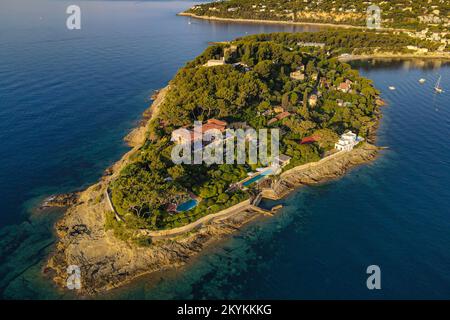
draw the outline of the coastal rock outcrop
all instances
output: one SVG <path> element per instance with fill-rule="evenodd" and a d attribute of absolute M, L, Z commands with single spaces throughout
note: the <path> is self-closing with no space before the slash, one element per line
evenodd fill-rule
<path fill-rule="evenodd" d="M 332 157 L 326 158 L 318 162 L 296 167 L 285 172 L 277 179 L 273 181 L 270 187 L 262 190 L 263 197 L 274 200 L 282 198 L 295 189 L 304 185 L 311 185 L 337 178 L 343 175 L 350 169 L 358 165 L 371 161 L 377 156 L 379 148 L 368 143 L 364 144 L 350 152 L 338 153 Z"/>
<path fill-rule="evenodd" d="M 79 293 L 88 295 L 106 291 L 119 286 L 141 275 L 183 265 L 188 262 L 191 257 L 197 254 L 210 243 L 232 233 L 242 225 L 260 214 L 250 211 L 245 211 L 220 221 L 214 221 L 202 227 L 196 232 L 173 238 L 156 241 L 149 246 L 142 247 L 117 239 L 111 230 L 104 230 L 105 218 L 104 214 L 108 209 L 104 202 L 94 203 L 100 191 L 91 187 L 82 194 L 84 202 L 74 207 L 70 208 L 62 220 L 57 223 L 57 232 L 60 240 L 57 246 L 56 251 L 48 262 L 45 272 L 53 276 L 54 281 L 63 288 L 69 275 L 66 271 L 71 264 L 80 267 L 82 288 Z"/>
<path fill-rule="evenodd" d="M 53 195 L 45 199 L 43 203 L 42 203 L 40 207 L 41 209 L 53 207 L 68 207 L 73 205 L 78 201 L 80 193 L 78 192 L 73 192 L 71 193 L 67 193 L 63 194 Z"/>

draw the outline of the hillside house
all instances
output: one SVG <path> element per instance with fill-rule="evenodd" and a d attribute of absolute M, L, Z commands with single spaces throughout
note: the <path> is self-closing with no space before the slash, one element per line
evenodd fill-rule
<path fill-rule="evenodd" d="M 335 149 L 339 150 L 340 151 L 350 151 L 360 142 L 364 140 L 363 138 L 359 137 L 354 133 L 353 134 L 352 130 L 341 135 L 340 139 L 339 140 L 335 145 Z"/>
<path fill-rule="evenodd" d="M 302 71 L 298 70 L 290 73 L 290 78 L 294 80 L 300 81 L 304 81 L 305 79 L 305 75 Z"/>
<path fill-rule="evenodd" d="M 315 107 L 317 105 L 318 97 L 318 96 L 314 94 L 310 96 L 308 100 L 308 102 L 311 107 Z"/>
<path fill-rule="evenodd" d="M 225 59 L 225 57 L 220 58 L 222 59 L 211 59 L 206 62 L 203 66 L 208 67 L 210 67 L 224 65 L 226 64 Z"/>

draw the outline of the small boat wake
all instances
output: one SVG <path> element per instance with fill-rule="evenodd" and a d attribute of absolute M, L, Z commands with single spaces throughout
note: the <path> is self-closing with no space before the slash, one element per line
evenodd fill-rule
<path fill-rule="evenodd" d="M 435 85 L 434 89 L 436 93 L 442 93 L 444 92 L 441 86 L 440 87 L 441 76 L 442 75 L 440 75 Z"/>

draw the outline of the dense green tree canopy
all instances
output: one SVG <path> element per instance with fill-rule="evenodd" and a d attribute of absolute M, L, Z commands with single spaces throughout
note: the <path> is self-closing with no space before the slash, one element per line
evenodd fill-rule
<path fill-rule="evenodd" d="M 252 190 L 246 191 L 230 188 L 232 184 L 241 180 L 259 165 L 206 164 L 198 165 L 174 164 L 170 157 L 174 144 L 170 139 L 173 130 L 185 126 L 191 126 L 195 120 L 201 121 L 216 118 L 238 127 L 244 125 L 256 128 L 279 128 L 281 133 L 281 152 L 292 157 L 290 167 L 320 159 L 323 154 L 333 148 L 338 136 L 348 128 L 367 138 L 378 117 L 378 108 L 375 102 L 379 95 L 371 81 L 362 77 L 347 64 L 340 62 L 330 50 L 333 45 L 341 42 L 334 32 L 316 34 L 314 40 L 327 42 L 328 47 L 305 51 L 298 42 L 314 36 L 310 34 L 278 34 L 256 35 L 238 39 L 231 43 L 214 45 L 206 49 L 204 53 L 179 70 L 171 83 L 171 87 L 160 107 L 158 118 L 152 120 L 147 141 L 111 185 L 111 192 L 114 205 L 127 222 L 138 228 L 163 229 L 182 225 L 237 203 L 249 197 Z M 167 209 L 190 199 L 192 193 L 202 199 L 196 208 L 184 212 L 177 212 Z M 208 60 L 221 58 L 227 51 L 227 64 L 210 67 L 203 66 Z M 351 43 L 371 42 L 363 32 L 356 33 L 350 32 Z M 338 90 L 338 86 L 345 81 L 351 83 L 351 90 L 344 92 Z M 291 77 L 291 72 L 304 69 L 304 78 L 300 80 Z M 314 135 L 319 140 L 309 144 L 302 144 L 301 139 Z M 284 112 L 284 118 L 276 119 L 280 106 Z"/>

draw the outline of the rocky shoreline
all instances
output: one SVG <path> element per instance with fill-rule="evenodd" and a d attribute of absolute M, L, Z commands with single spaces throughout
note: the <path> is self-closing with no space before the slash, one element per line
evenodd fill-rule
<path fill-rule="evenodd" d="M 337 154 L 331 159 L 325 158 L 316 163 L 307 164 L 303 166 L 295 167 L 282 173 L 278 179 L 272 182 L 271 186 L 262 190 L 262 194 L 265 199 L 278 200 L 283 198 L 301 186 L 308 186 L 325 182 L 343 176 L 348 170 L 357 166 L 374 160 L 378 156 L 379 148 L 369 143 L 365 143 L 350 152 L 346 152 Z"/>
<path fill-rule="evenodd" d="M 38 209 L 41 210 L 49 208 L 57 207 L 61 208 L 65 207 L 69 207 L 73 205 L 78 201 L 80 194 L 79 192 L 70 192 L 72 193 L 67 193 L 63 194 L 53 195 L 45 199 L 39 207 Z"/>
<path fill-rule="evenodd" d="M 49 278 L 50 276 L 59 287 L 66 288 L 67 270 L 68 265 L 78 265 L 81 271 L 82 288 L 77 293 L 88 296 L 107 291 L 121 286 L 142 275 L 182 266 L 208 246 L 228 236 L 250 221 L 261 216 L 260 212 L 247 208 L 223 219 L 214 220 L 191 232 L 166 239 L 155 240 L 151 245 L 143 247 L 120 240 L 115 237 L 112 230 L 105 230 L 105 213 L 109 211 L 105 196 L 105 191 L 109 182 L 117 175 L 122 167 L 128 163 L 129 159 L 139 148 L 145 140 L 146 124 L 130 132 L 126 139 L 133 148 L 108 170 L 107 174 L 97 183 L 77 195 L 76 201 L 70 202 L 73 197 L 63 195 L 56 197 L 54 203 L 71 204 L 64 216 L 56 225 L 56 230 L 59 240 L 54 251 L 43 271 Z M 313 184 L 339 177 L 352 167 L 373 160 L 378 152 L 378 148 L 367 143 L 335 159 L 308 171 L 299 171 L 294 168 L 283 173 L 271 188 L 272 194 L 267 189 L 263 190 L 265 198 L 280 199 L 300 186 Z M 167 87 L 159 92 L 151 107 L 151 119 L 158 115 L 158 110 L 169 88 Z"/>
<path fill-rule="evenodd" d="M 191 17 L 197 19 L 213 21 L 235 22 L 242 23 L 268 24 L 296 25 L 314 26 L 331 27 L 336 27 L 348 29 L 366 29 L 366 26 L 356 26 L 344 24 L 323 23 L 311 22 L 298 22 L 294 21 L 272 20 L 251 19 L 235 18 L 225 18 L 213 16 L 201 16 L 191 13 L 185 12 L 181 12 L 176 15 L 181 16 L 186 16 Z M 382 28 L 382 30 L 391 30 L 386 28 Z"/>

